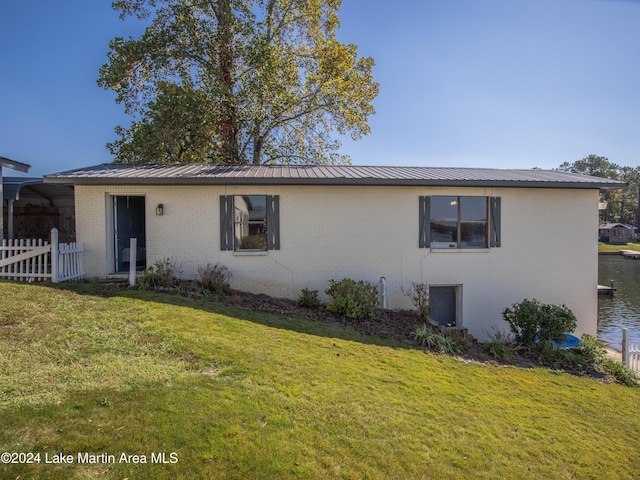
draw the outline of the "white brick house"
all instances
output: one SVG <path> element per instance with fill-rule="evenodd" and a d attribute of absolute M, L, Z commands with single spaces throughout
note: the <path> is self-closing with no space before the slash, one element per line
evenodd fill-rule
<path fill-rule="evenodd" d="M 611 180 L 553 171 L 439 168 L 423 167 L 301 166 L 126 165 L 108 164 L 45 176 L 45 182 L 74 184 L 75 191 L 77 240 L 85 244 L 84 266 L 88 276 L 102 278 L 127 268 L 129 236 L 138 237 L 139 257 L 148 265 L 168 257 L 178 261 L 186 278 L 195 278 L 200 265 L 219 262 L 233 271 L 233 288 L 294 299 L 304 287 L 324 292 L 330 279 L 351 278 L 376 283 L 386 277 L 388 308 L 412 308 L 404 292 L 414 281 L 430 284 L 436 320 L 464 327 L 477 338 L 486 338 L 493 325 L 504 328 L 501 313 L 505 307 L 529 297 L 548 303 L 566 304 L 578 317 L 577 333 L 597 333 L 597 241 L 599 189 L 623 188 L 625 184 Z"/>

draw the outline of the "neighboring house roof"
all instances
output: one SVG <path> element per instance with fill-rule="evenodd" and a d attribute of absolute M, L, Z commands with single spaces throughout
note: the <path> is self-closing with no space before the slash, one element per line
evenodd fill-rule
<path fill-rule="evenodd" d="M 30 165 L 12 160 L 5 157 L 0 156 L 0 167 L 5 167 L 9 168 L 26 173 L 30 169 Z"/>
<path fill-rule="evenodd" d="M 163 165 L 148 164 L 105 164 L 52 174 L 44 177 L 45 183 L 68 183 L 80 185 L 104 184 L 161 184 L 168 185 L 191 184 L 263 184 L 296 185 L 311 184 L 334 185 L 403 185 L 426 186 L 483 186 L 518 187 L 616 189 L 627 187 L 625 183 L 614 180 L 552 170 L 543 170 L 429 167 L 305 165 L 293 166 L 216 165 L 200 164 Z"/>
<path fill-rule="evenodd" d="M 631 227 L 631 226 L 619 223 L 611 223 L 609 224 L 604 224 L 599 227 L 600 230 L 609 230 L 613 228 L 620 227 L 627 228 L 625 229 L 631 230 L 635 230 L 635 227 Z"/>

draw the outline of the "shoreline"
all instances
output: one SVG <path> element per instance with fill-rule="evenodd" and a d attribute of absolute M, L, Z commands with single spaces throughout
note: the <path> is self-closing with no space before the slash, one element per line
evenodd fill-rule
<path fill-rule="evenodd" d="M 622 352 L 616 349 L 609 346 L 606 347 L 607 353 L 613 360 L 620 362 L 622 362 Z"/>

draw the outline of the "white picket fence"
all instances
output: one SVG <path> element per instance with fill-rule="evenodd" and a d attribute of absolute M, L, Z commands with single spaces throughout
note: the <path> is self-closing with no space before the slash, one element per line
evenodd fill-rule
<path fill-rule="evenodd" d="M 19 239 L 13 240 L 3 240 L 0 249 L 0 277 L 20 281 L 38 281 L 49 280 L 55 283 L 82 278 L 85 274 L 82 267 L 82 253 L 85 249 L 81 243 L 58 243 L 58 230 L 54 228 L 51 232 L 51 243 L 40 240 Z"/>
<path fill-rule="evenodd" d="M 640 345 L 634 344 L 630 344 L 628 340 L 628 328 L 623 328 L 622 351 L 623 362 L 629 367 L 635 371 L 640 372 Z"/>
<path fill-rule="evenodd" d="M 630 368 L 636 371 L 640 372 L 640 346 L 635 344 L 629 346 L 627 362 L 626 363 Z"/>

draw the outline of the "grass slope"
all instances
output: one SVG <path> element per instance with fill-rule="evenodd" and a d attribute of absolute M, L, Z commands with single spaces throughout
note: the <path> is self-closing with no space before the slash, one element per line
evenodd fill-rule
<path fill-rule="evenodd" d="M 639 390 L 537 369 L 526 370 L 473 364 L 412 349 L 378 338 L 364 336 L 334 324 L 278 317 L 171 296 L 119 289 L 112 286 L 84 285 L 57 288 L 0 282 L 0 452 L 39 452 L 41 464 L 0 464 L 0 478 L 128 478 L 132 479 L 193 478 L 555 478 L 637 478 L 640 461 Z M 59 453 L 72 455 L 73 463 L 65 466 L 43 462 Z M 95 464 L 78 462 L 78 454 L 106 455 Z M 151 454 L 165 453 L 167 463 L 151 463 Z M 120 462 L 123 453 L 150 463 Z"/>
<path fill-rule="evenodd" d="M 625 250 L 640 251 L 640 243 L 634 242 L 629 242 L 625 245 L 621 245 L 611 244 L 599 242 L 598 245 L 598 252 L 605 252 L 609 253 L 613 252 L 617 253 L 621 250 Z"/>

